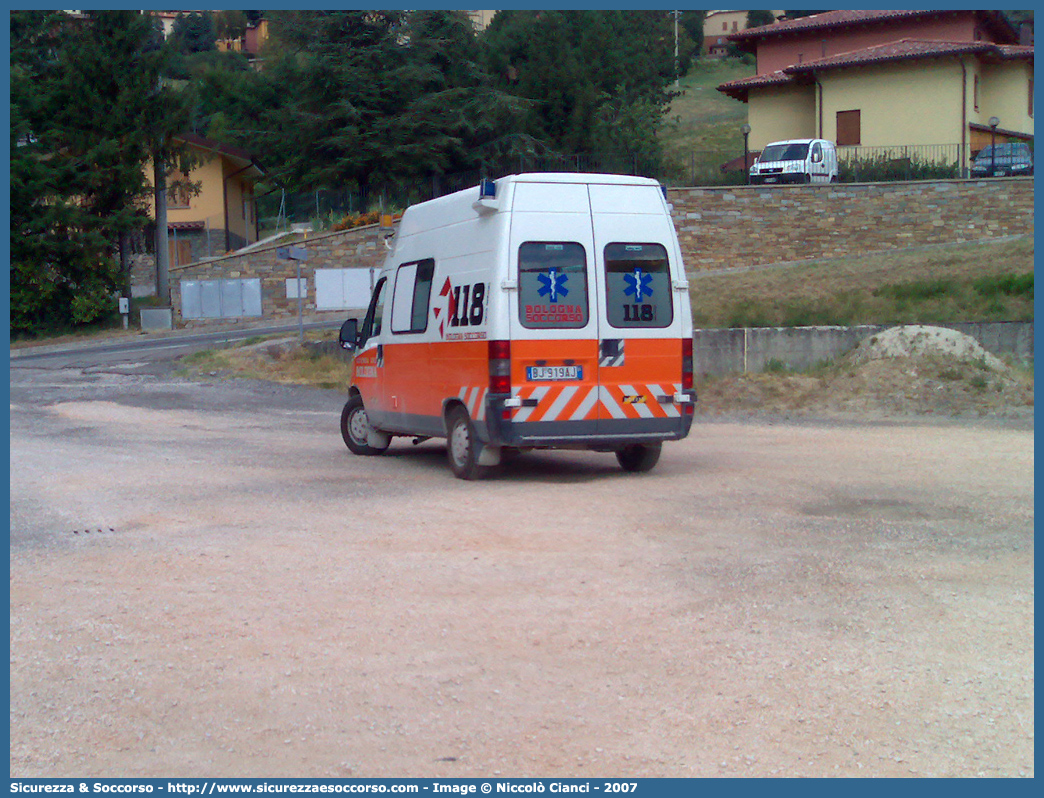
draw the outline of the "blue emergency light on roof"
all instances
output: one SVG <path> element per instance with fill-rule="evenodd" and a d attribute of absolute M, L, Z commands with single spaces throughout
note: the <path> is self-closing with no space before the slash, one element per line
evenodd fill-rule
<path fill-rule="evenodd" d="M 493 199 L 496 195 L 496 185 L 493 180 L 484 178 L 480 182 L 480 199 Z"/>

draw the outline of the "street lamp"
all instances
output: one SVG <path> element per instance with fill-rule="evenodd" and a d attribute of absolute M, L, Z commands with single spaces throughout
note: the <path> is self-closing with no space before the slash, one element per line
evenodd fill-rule
<path fill-rule="evenodd" d="M 996 129 L 1000 122 L 999 117 L 993 116 L 989 118 L 988 123 L 991 129 L 991 167 L 990 174 L 991 178 L 996 176 L 995 169 L 995 147 Z"/>
<path fill-rule="evenodd" d="M 749 184 L 749 164 L 748 166 L 749 150 L 748 143 L 751 130 L 751 126 L 745 122 L 740 128 L 744 141 L 744 149 L 743 168 L 745 176 L 745 184 Z"/>

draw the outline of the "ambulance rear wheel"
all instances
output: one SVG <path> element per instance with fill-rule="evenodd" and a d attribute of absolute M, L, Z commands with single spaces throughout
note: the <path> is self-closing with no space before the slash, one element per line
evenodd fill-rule
<path fill-rule="evenodd" d="M 447 454 L 450 466 L 455 476 L 461 479 L 470 480 L 483 479 L 489 472 L 491 467 L 478 465 L 478 454 L 479 446 L 473 425 L 466 409 L 459 406 L 450 412 L 448 422 Z"/>
<path fill-rule="evenodd" d="M 369 433 L 373 430 L 365 410 L 361 396 L 357 394 L 351 397 L 343 408 L 341 416 L 341 430 L 343 439 L 348 448 L 356 455 L 375 455 L 383 453 L 387 448 L 387 444 L 380 447 L 371 446 L 368 442 Z"/>
<path fill-rule="evenodd" d="M 635 444 L 616 451 L 616 456 L 621 467 L 627 472 L 646 472 L 651 470 L 658 462 L 661 453 L 662 443 L 652 444 Z"/>

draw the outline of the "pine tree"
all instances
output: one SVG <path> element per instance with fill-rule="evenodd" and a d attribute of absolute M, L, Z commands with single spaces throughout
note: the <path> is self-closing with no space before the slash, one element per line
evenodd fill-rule
<path fill-rule="evenodd" d="M 487 62 L 500 87 L 532 101 L 532 110 L 527 119 L 527 132 L 563 154 L 598 151 L 604 158 L 617 158 L 617 168 L 633 168 L 637 159 L 652 167 L 660 156 L 655 133 L 673 93 L 668 89 L 675 77 L 673 20 L 667 12 L 614 11 L 519 11 L 498 13 L 484 38 Z"/>
<path fill-rule="evenodd" d="M 25 329 L 47 322 L 80 324 L 95 320 L 112 309 L 111 295 L 119 288 L 129 292 L 129 235 L 147 224 L 146 201 L 151 187 L 145 168 L 159 140 L 165 140 L 185 122 L 177 95 L 158 84 L 163 57 L 150 18 L 132 11 L 88 11 L 82 19 L 42 12 L 12 13 L 12 195 L 20 198 L 18 214 L 12 216 L 12 298 L 18 297 L 20 312 L 12 314 L 12 325 Z"/>

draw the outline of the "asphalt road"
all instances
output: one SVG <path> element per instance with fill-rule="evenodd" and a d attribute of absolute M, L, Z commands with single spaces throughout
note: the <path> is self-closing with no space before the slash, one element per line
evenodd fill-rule
<path fill-rule="evenodd" d="M 12 364 L 30 366 L 45 363 L 52 368 L 59 366 L 97 366 L 127 362 L 163 362 L 172 360 L 198 350 L 214 348 L 259 335 L 286 334 L 339 328 L 340 321 L 323 321 L 297 324 L 231 328 L 202 332 L 178 331 L 147 333 L 130 333 L 105 339 L 53 345 L 40 345 L 10 350 Z"/>
<path fill-rule="evenodd" d="M 156 348 L 15 358 L 11 365 L 10 767 L 12 776 L 706 776 L 739 775 L 1017 776 L 1034 774 L 1033 431 L 988 424 L 697 421 L 689 440 L 668 445 L 652 474 L 624 475 L 611 454 L 534 452 L 507 463 L 499 479 L 468 484 L 451 477 L 441 442 L 399 442 L 380 458 L 352 457 L 339 438 L 339 392 L 232 381 L 188 382 L 173 375 L 169 350 Z"/>

